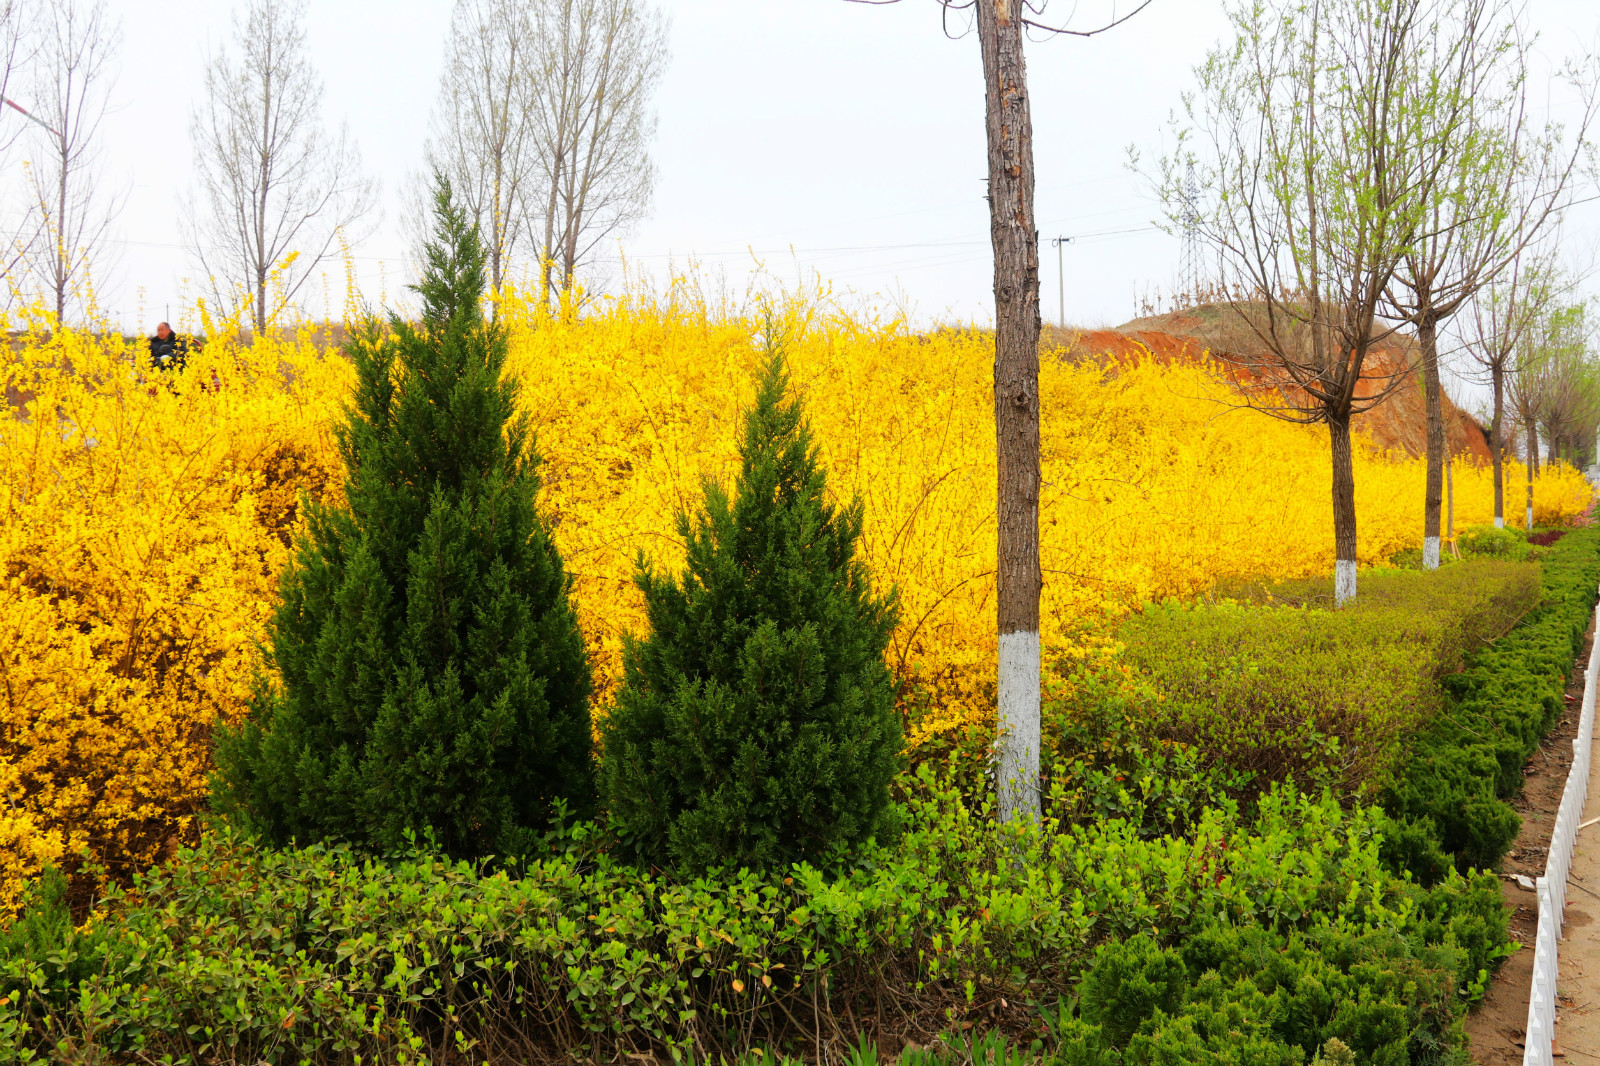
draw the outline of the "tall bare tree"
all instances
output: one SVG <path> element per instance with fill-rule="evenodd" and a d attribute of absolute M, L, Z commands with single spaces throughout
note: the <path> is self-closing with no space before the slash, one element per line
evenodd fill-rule
<path fill-rule="evenodd" d="M 32 86 L 27 85 L 26 71 L 37 45 L 35 30 L 37 11 L 35 6 L 22 0 L 0 0 L 0 171 L 9 172 L 13 162 L 12 151 L 28 129 L 45 128 L 45 123 L 30 110 Z M 17 209 L 14 229 L 3 235 L 6 247 L 0 263 L 0 279 L 5 280 L 5 291 L 0 294 L 0 303 L 7 305 L 20 294 L 19 267 L 24 267 L 37 235 L 37 223 L 29 201 L 15 202 L 8 196 L 0 205 L 5 210 Z M 26 90 L 28 98 L 24 103 L 15 98 Z M 6 181 L 6 188 L 14 187 L 12 182 Z"/>
<path fill-rule="evenodd" d="M 109 183 L 100 138 L 114 80 L 111 61 L 121 42 L 120 28 L 102 0 L 57 0 L 46 8 L 39 29 L 39 48 L 34 64 L 34 114 L 39 120 L 30 134 L 39 151 L 28 175 L 33 237 L 26 260 L 47 301 L 52 301 L 57 325 L 65 321 L 69 304 L 82 299 L 92 264 L 105 267 L 111 254 L 107 237 L 125 198 Z"/>
<path fill-rule="evenodd" d="M 376 199 L 376 184 L 361 175 L 358 149 L 343 127 L 329 137 L 321 120 L 322 84 L 307 58 L 304 28 L 305 0 L 252 0 L 244 20 L 234 20 L 233 42 L 237 55 L 221 49 L 207 60 L 204 77 L 206 100 L 191 118 L 201 201 L 187 238 L 222 308 L 234 309 L 248 301 L 255 330 L 259 333 L 287 306 L 292 304 L 319 264 L 336 254 L 341 232 L 350 243 L 365 235 L 352 230 L 370 217 Z"/>
<path fill-rule="evenodd" d="M 525 215 L 542 223 L 539 246 L 543 263 L 542 282 L 548 297 L 573 284 L 602 241 L 619 234 L 640 218 L 649 205 L 655 172 L 648 151 L 656 124 L 652 101 L 667 59 L 667 24 L 662 15 L 642 0 L 530 0 L 535 38 L 540 46 L 531 118 L 539 180 L 522 185 Z"/>
<path fill-rule="evenodd" d="M 1047 0 L 938 0 L 948 35 L 952 13 L 969 11 L 976 27 L 983 66 L 995 324 L 994 394 L 997 443 L 997 519 L 998 739 L 996 783 L 1001 819 L 1034 818 L 1039 811 L 1041 652 L 1039 625 L 1042 578 L 1039 544 L 1040 447 L 1038 353 L 1041 326 L 1032 124 L 1023 45 L 1025 35 L 1092 37 L 1122 24 L 1148 7 L 1150 0 L 1131 5 L 1094 28 L 1075 28 L 1049 17 Z M 887 4 L 898 0 L 852 0 L 857 3 Z"/>
<path fill-rule="evenodd" d="M 1416 168 L 1435 174 L 1418 237 L 1403 260 L 1389 297 L 1390 312 L 1414 326 L 1419 344 L 1427 423 L 1423 566 L 1430 570 L 1438 567 L 1445 440 L 1439 360 L 1440 329 L 1464 307 L 1478 289 L 1512 266 L 1522 252 L 1557 223 L 1571 199 L 1585 151 L 1585 136 L 1595 114 L 1594 81 L 1575 66 L 1568 71 L 1581 98 L 1576 121 L 1564 129 L 1550 121 L 1539 127 L 1528 113 L 1528 57 L 1532 43 L 1519 26 L 1521 6 L 1511 0 L 1447 0 L 1432 12 L 1432 31 L 1420 37 L 1416 103 L 1424 135 L 1414 140 Z"/>
<path fill-rule="evenodd" d="M 530 187 L 540 176 L 533 134 L 537 90 L 543 74 L 543 44 L 538 38 L 536 11 L 542 0 L 457 0 L 452 17 L 440 90 L 426 153 L 429 170 L 449 178 L 457 202 L 471 213 L 485 242 L 491 289 L 499 290 L 514 256 L 525 255 L 531 259 L 538 251 L 535 220 L 527 212 L 527 203 L 542 200 Z"/>
<path fill-rule="evenodd" d="M 1548 248 L 1524 247 L 1515 252 L 1508 266 L 1475 292 L 1464 332 L 1463 348 L 1479 379 L 1490 386 L 1490 446 L 1494 488 L 1494 526 L 1505 526 L 1505 495 L 1504 462 L 1508 449 L 1508 428 L 1515 406 L 1509 403 L 1508 391 L 1514 385 L 1518 354 L 1527 350 L 1527 338 L 1553 300 L 1565 287 L 1556 268 L 1553 254 Z"/>
<path fill-rule="evenodd" d="M 1187 98 L 1178 151 L 1161 164 L 1160 190 L 1174 220 L 1194 202 L 1186 193 L 1187 166 L 1193 161 L 1204 192 L 1196 223 L 1216 252 L 1223 289 L 1257 350 L 1229 353 L 1230 365 L 1250 405 L 1285 420 L 1328 426 L 1331 445 L 1336 604 L 1350 601 L 1357 591 L 1357 536 L 1351 430 L 1351 416 L 1379 404 L 1403 382 L 1403 372 L 1373 373 L 1368 357 L 1396 328 L 1377 315 L 1397 269 L 1414 244 L 1430 194 L 1430 173 L 1416 164 L 1415 142 L 1429 133 L 1420 117 L 1441 104 L 1417 98 L 1417 58 L 1433 25 L 1432 4 L 1417 0 L 1234 0 L 1228 12 L 1236 40 L 1216 47 L 1197 71 L 1199 90 Z"/>

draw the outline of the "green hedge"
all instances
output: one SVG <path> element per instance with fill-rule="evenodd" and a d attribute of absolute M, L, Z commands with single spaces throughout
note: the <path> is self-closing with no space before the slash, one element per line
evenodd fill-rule
<path fill-rule="evenodd" d="M 1394 816 L 1437 833 L 1440 845 L 1463 868 L 1489 868 L 1499 861 L 1517 835 L 1521 819 L 1505 800 L 1520 790 L 1526 759 L 1561 714 L 1566 683 L 1591 617 L 1600 581 L 1600 527 L 1573 530 L 1545 550 L 1541 562 L 1542 603 L 1516 629 L 1474 655 L 1464 670 L 1444 677 L 1445 706 L 1408 752 L 1402 771 L 1384 796 L 1384 804 Z"/>
<path fill-rule="evenodd" d="M 1190 835 L 1148 838 L 1126 817 L 1070 828 L 1056 822 L 1004 830 L 924 772 L 908 810 L 910 828 L 892 848 L 875 849 L 852 871 L 832 878 L 801 864 L 781 878 L 752 875 L 676 883 L 616 862 L 579 832 L 553 842 L 550 855 L 514 872 L 444 860 L 421 852 L 376 862 L 337 846 L 275 851 L 221 835 L 142 881 L 90 949 L 92 976 L 64 991 L 63 953 L 12 956 L 0 969 L 0 1056 L 27 1062 L 66 1034 L 114 1059 L 339 1062 L 436 1060 L 448 1051 L 503 1060 L 535 1053 L 610 1059 L 622 1054 L 723 1055 L 763 1046 L 810 1053 L 817 1037 L 853 1042 L 855 1033 L 913 1010 L 922 1018 L 882 1023 L 902 1033 L 976 1017 L 989 1004 L 1070 1001 L 1077 977 L 1097 946 L 1144 933 L 1172 946 L 1208 929 L 1248 929 L 1305 954 L 1308 981 L 1332 967 L 1362 985 L 1365 961 L 1314 961 L 1364 929 L 1383 929 L 1408 962 L 1406 983 L 1385 982 L 1378 998 L 1411 1016 L 1435 1012 L 1439 988 L 1453 1004 L 1480 986 L 1505 933 L 1494 879 L 1456 877 L 1428 891 L 1386 872 L 1380 853 L 1383 813 L 1280 791 L 1267 795 L 1252 823 L 1215 809 L 1199 817 Z M 1305 1027 L 1306 1039 L 1359 1038 L 1359 1028 L 1334 1012 Z"/>
<path fill-rule="evenodd" d="M 1337 611 L 1272 603 L 1252 607 L 1235 603 L 1151 606 L 1121 627 L 1126 660 L 1149 677 L 1162 695 L 1147 710 L 1156 736 L 1196 747 L 1208 763 L 1225 765 L 1248 776 L 1255 792 L 1285 779 L 1314 790 L 1325 786 L 1352 797 L 1373 796 L 1387 784 L 1408 739 L 1439 715 L 1444 703 L 1439 678 L 1462 667 L 1476 650 L 1506 631 L 1539 602 L 1539 568 L 1531 564 L 1482 558 L 1432 572 L 1380 571 L 1364 576 L 1355 606 Z"/>

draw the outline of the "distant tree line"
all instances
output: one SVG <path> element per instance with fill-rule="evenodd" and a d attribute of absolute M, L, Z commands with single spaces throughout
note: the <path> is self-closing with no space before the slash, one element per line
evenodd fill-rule
<path fill-rule="evenodd" d="M 653 97 L 666 61 L 666 22 L 648 0 L 457 0 L 444 46 L 444 68 L 420 170 L 408 182 L 406 213 L 414 257 L 419 256 L 429 181 L 435 171 L 449 176 L 465 209 L 485 235 L 492 291 L 521 272 L 551 293 L 577 285 L 613 239 L 641 218 L 650 201 L 654 172 L 648 148 L 655 129 Z M 298 306 L 321 267 L 371 235 L 379 218 L 379 183 L 363 170 L 358 144 L 345 126 L 329 129 L 323 114 L 324 85 L 311 61 L 306 33 L 307 0 L 252 0 L 233 22 L 230 40 L 204 59 L 203 92 L 189 120 L 195 182 L 182 202 L 179 229 L 211 308 L 262 332 L 287 309 Z M 86 313 L 92 300 L 91 268 L 104 272 L 116 259 L 115 221 L 128 198 L 103 147 L 104 122 L 113 109 L 121 27 L 104 0 L 0 0 L 0 167 L 24 177 L 5 188 L 12 211 L 5 268 L 7 302 L 42 301 L 61 322 Z"/>
<path fill-rule="evenodd" d="M 1593 55 L 1569 61 L 1543 86 L 1534 86 L 1534 45 L 1523 6 L 1511 0 L 1328 0 L 1313 5 L 1268 0 L 1228 5 L 1234 40 L 1219 44 L 1197 70 L 1198 84 L 1176 122 L 1177 145 L 1153 175 L 1172 224 L 1198 234 L 1211 249 L 1210 278 L 1251 340 L 1226 356 L 1249 405 L 1286 420 L 1327 425 L 1331 441 L 1336 600 L 1356 596 L 1356 519 L 1350 420 L 1419 376 L 1429 416 L 1422 559 L 1428 568 L 1439 565 L 1445 449 L 1440 354 L 1454 334 L 1490 383 L 1498 502 L 1503 502 L 1502 456 L 1510 420 L 1572 436 L 1582 422 L 1570 398 L 1575 382 L 1592 374 L 1587 345 L 1574 345 L 1583 316 L 1554 316 L 1560 292 L 1573 292 L 1553 279 L 1554 245 L 1567 209 L 1592 187 L 1597 68 Z M 1417 366 L 1378 367 L 1371 355 L 1405 327 L 1419 340 Z M 1560 95 L 1571 99 L 1569 122 L 1534 114 L 1534 101 Z"/>

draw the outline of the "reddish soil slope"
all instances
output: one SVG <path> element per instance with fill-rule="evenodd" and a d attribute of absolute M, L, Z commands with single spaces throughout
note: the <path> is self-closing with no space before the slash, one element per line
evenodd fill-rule
<path fill-rule="evenodd" d="M 1221 335 L 1216 310 L 1203 308 L 1194 313 L 1185 312 L 1132 322 L 1114 330 L 1062 331 L 1047 326 L 1042 342 L 1046 350 L 1064 350 L 1067 358 L 1124 361 L 1149 355 L 1163 362 L 1195 362 L 1207 351 L 1226 352 L 1230 338 Z M 1367 433 L 1378 446 L 1415 457 L 1423 454 L 1426 444 L 1426 416 L 1419 372 L 1411 372 L 1383 403 L 1354 419 L 1354 428 Z M 1416 360 L 1416 345 L 1410 336 L 1397 335 L 1368 357 L 1367 371 L 1356 393 L 1368 397 L 1386 386 L 1391 376 Z M 1452 454 L 1488 462 L 1492 459 L 1485 430 L 1469 414 L 1457 407 L 1446 392 L 1443 400 L 1447 439 Z"/>

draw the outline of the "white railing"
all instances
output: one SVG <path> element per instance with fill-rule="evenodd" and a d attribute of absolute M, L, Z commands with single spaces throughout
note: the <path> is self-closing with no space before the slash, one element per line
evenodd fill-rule
<path fill-rule="evenodd" d="M 1551 836 L 1544 875 L 1537 879 L 1538 919 L 1531 990 L 1525 1037 L 1524 1066 L 1552 1066 L 1558 974 L 1557 944 L 1560 938 L 1568 876 L 1587 796 L 1596 705 L 1596 683 L 1600 676 L 1600 639 L 1595 640 L 1586 672 L 1578 733 L 1573 741 L 1574 755 Z M 1597 638 L 1600 638 L 1600 607 L 1596 608 Z"/>

